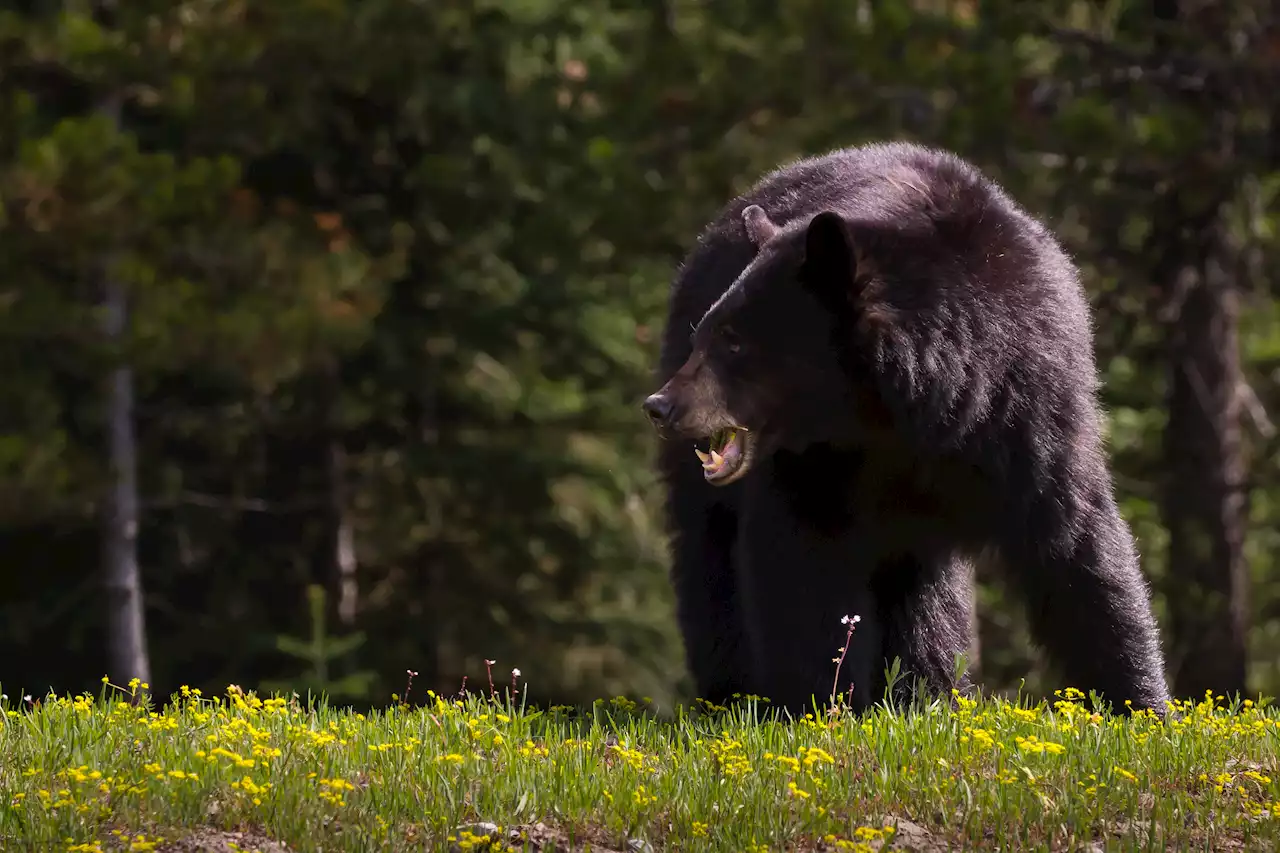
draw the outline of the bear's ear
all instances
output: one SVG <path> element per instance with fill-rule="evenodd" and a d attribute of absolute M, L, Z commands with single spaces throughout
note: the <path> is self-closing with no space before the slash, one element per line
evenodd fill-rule
<path fill-rule="evenodd" d="M 742 217 L 748 237 L 757 249 L 761 247 L 778 233 L 778 226 L 773 223 L 763 209 L 758 205 L 753 204 L 745 208 L 742 213 Z"/>
<path fill-rule="evenodd" d="M 851 287 L 857 272 L 858 258 L 851 231 L 841 215 L 833 211 L 824 211 L 813 218 L 808 225 L 805 238 L 805 256 L 803 264 L 802 277 L 806 285 L 825 301 L 834 299 L 838 302 L 847 300 L 851 294 Z"/>

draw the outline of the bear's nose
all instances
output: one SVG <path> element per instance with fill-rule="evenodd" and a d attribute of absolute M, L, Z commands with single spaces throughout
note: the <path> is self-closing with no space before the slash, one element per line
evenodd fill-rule
<path fill-rule="evenodd" d="M 663 426 L 669 421 L 673 407 L 671 400 L 660 392 L 650 396 L 643 402 L 642 409 L 655 426 Z"/>

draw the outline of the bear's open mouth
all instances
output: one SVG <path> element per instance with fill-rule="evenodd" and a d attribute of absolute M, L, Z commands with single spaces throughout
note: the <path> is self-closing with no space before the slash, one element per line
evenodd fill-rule
<path fill-rule="evenodd" d="M 711 435 L 709 453 L 695 447 L 695 452 L 702 463 L 705 479 L 709 482 L 718 485 L 725 485 L 734 481 L 746 473 L 751 464 L 754 450 L 754 436 L 746 429 L 739 426 L 735 426 L 717 431 Z"/>

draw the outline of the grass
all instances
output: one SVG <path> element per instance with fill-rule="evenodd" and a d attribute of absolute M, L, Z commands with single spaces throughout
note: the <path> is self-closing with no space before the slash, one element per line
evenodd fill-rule
<path fill-rule="evenodd" d="M 1033 707 L 997 700 L 941 702 L 904 711 L 881 707 L 866 715 L 810 716 L 793 723 L 753 721 L 754 698 L 735 710 L 701 706 L 659 717 L 646 707 L 620 698 L 581 711 L 524 709 L 505 700 L 429 698 L 422 708 L 399 704 L 365 715 L 295 699 L 257 697 L 232 686 L 224 697 L 206 698 L 185 687 L 160 708 L 136 700 L 137 684 L 123 690 L 105 685 L 101 694 L 5 704 L 0 729 L 0 847 L 6 850 L 93 851 L 261 850 L 334 851 L 395 850 L 671 850 L 704 851 L 940 849 L 1275 849 L 1280 841 L 1279 714 L 1248 701 L 1229 706 L 1211 696 L 1166 723 L 1143 713 L 1130 718 L 1095 713 L 1077 690 Z"/>

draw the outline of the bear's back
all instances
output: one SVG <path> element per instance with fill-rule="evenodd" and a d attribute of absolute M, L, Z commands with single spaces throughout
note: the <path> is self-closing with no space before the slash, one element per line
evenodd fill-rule
<path fill-rule="evenodd" d="M 1069 314 L 1075 326 L 1087 325 L 1087 302 L 1075 267 L 1052 232 L 975 166 L 954 153 L 909 142 L 896 141 L 849 147 L 790 163 L 763 176 L 755 185 L 725 206 L 703 231 L 676 279 L 673 296 L 691 303 L 684 313 L 699 318 L 755 256 L 741 216 L 747 205 L 759 205 L 783 231 L 801 229 L 814 214 L 834 209 L 853 221 L 884 224 L 901 230 L 917 227 L 931 234 L 929 241 L 940 254 L 948 256 L 973 286 L 1002 293 L 998 298 L 1016 313 L 1039 308 L 1056 323 Z"/>
<path fill-rule="evenodd" d="M 953 153 L 909 142 L 893 141 L 837 149 L 826 154 L 799 160 L 767 173 L 747 191 L 724 207 L 706 229 L 700 242 L 713 241 L 719 234 L 736 240 L 746 238 L 740 216 L 747 205 L 759 204 L 777 225 L 794 227 L 823 210 L 835 210 L 856 221 L 907 224 L 913 221 L 951 224 L 963 230 L 985 224 L 997 239 L 1001 233 L 1022 238 L 1023 250 L 1048 255 L 1062 253 L 1054 235 L 974 165 Z"/>
<path fill-rule="evenodd" d="M 766 174 L 748 190 L 727 204 L 703 231 L 673 281 L 668 327 L 660 372 L 671 374 L 688 355 L 687 334 L 756 256 L 741 214 L 748 205 L 759 205 L 784 232 L 802 229 L 813 215 L 831 209 L 854 221 L 914 231 L 927 237 L 902 243 L 903 249 L 884 261 L 902 263 L 903 282 L 946 266 L 944 289 L 967 291 L 952 297 L 989 303 L 991 317 L 1006 317 L 1012 323 L 989 323 L 984 336 L 993 362 L 1009 363 L 1051 347 L 1062 365 L 1088 373 L 1093 368 L 1088 304 L 1076 269 L 1053 234 L 980 170 L 953 153 L 908 142 L 893 141 L 844 148 L 793 162 Z M 913 312 L 919 306 L 918 289 L 906 283 L 890 287 L 883 295 L 890 307 Z M 938 323 L 944 315 L 944 299 L 931 301 Z"/>

